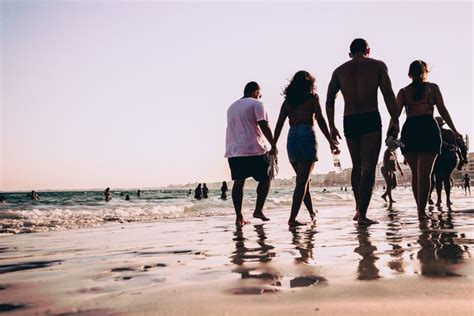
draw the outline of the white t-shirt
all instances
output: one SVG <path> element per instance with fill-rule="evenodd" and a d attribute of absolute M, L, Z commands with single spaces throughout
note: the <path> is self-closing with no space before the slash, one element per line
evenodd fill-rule
<path fill-rule="evenodd" d="M 227 112 L 226 147 L 225 158 L 263 155 L 267 152 L 267 148 L 265 144 L 265 138 L 258 124 L 258 122 L 263 120 L 268 121 L 268 115 L 264 107 L 263 103 L 253 98 L 248 97 L 237 100 L 230 106 Z"/>

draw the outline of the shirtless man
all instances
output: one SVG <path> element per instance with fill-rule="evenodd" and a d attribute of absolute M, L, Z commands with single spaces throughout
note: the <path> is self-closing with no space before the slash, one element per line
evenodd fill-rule
<path fill-rule="evenodd" d="M 381 129 L 381 120 L 378 108 L 377 94 L 380 87 L 384 97 L 385 103 L 392 119 L 391 133 L 398 133 L 397 105 L 386 65 L 381 61 L 369 58 L 370 49 L 367 42 L 363 39 L 355 39 L 350 46 L 350 54 L 351 60 L 343 64 L 334 71 L 328 88 L 326 104 L 326 111 L 329 123 L 331 138 L 338 144 L 337 138 L 341 138 L 334 122 L 334 110 L 336 94 L 341 91 L 345 100 L 344 113 L 344 131 L 353 165 L 351 179 L 356 205 L 356 212 L 354 219 L 361 225 L 370 225 L 378 222 L 366 218 L 366 214 L 371 198 L 375 177 L 375 171 L 381 147 L 382 134 Z"/>

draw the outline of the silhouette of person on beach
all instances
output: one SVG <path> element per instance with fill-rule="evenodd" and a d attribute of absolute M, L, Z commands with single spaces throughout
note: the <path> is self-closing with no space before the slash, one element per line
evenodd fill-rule
<path fill-rule="evenodd" d="M 191 195 L 192 193 L 192 189 L 189 189 L 188 193 L 186 194 Z"/>
<path fill-rule="evenodd" d="M 137 190 L 137 197 L 140 197 L 141 195 L 141 191 L 139 190 Z"/>
<path fill-rule="evenodd" d="M 2 196 L 0 196 L 0 204 L 5 204 L 5 198 Z"/>
<path fill-rule="evenodd" d="M 432 175 L 429 203 L 430 205 L 434 204 L 431 198 L 432 190 L 436 187 L 437 197 L 436 206 L 441 206 L 442 201 L 441 196 L 443 185 L 446 193 L 446 203 L 448 207 L 452 205 L 452 202 L 450 198 L 451 189 L 452 185 L 451 180 L 452 182 L 451 174 L 458 164 L 458 155 L 461 161 L 464 159 L 460 149 L 464 144 L 463 140 L 458 138 L 451 130 L 443 128 L 444 122 L 443 118 L 438 116 L 435 119 L 440 129 L 442 142 L 440 155 L 436 158 Z"/>
<path fill-rule="evenodd" d="M 303 201 L 308 210 L 313 224 L 316 219 L 310 192 L 310 176 L 316 161 L 318 161 L 317 147 L 317 143 L 314 125 L 315 118 L 319 127 L 326 138 L 333 153 L 339 153 L 339 149 L 331 138 L 329 132 L 326 122 L 322 114 L 319 97 L 316 93 L 315 82 L 315 78 L 309 73 L 305 71 L 298 71 L 283 92 L 285 99 L 282 105 L 274 133 L 274 141 L 273 146 L 275 149 L 285 121 L 288 117 L 290 128 L 287 140 L 287 149 L 289 160 L 296 173 L 296 183 L 293 198 L 290 217 L 288 223 L 291 226 L 305 225 L 296 219 Z"/>
<path fill-rule="evenodd" d="M 397 187 L 397 183 L 396 170 L 398 169 L 403 177 L 403 172 L 400 166 L 396 155 L 396 151 L 392 151 L 388 148 L 384 151 L 383 164 L 381 168 L 381 172 L 386 182 L 386 190 L 381 197 L 386 201 L 387 195 L 389 198 L 389 203 L 393 203 L 395 202 L 392 197 L 392 190 Z"/>
<path fill-rule="evenodd" d="M 35 201 L 39 201 L 40 199 L 40 197 L 38 193 L 37 193 L 33 190 L 30 195 L 31 200 Z"/>
<path fill-rule="evenodd" d="M 221 197 L 219 197 L 223 200 L 226 200 L 227 198 L 228 187 L 226 181 L 223 181 L 221 188 Z"/>
<path fill-rule="evenodd" d="M 203 198 L 203 192 L 201 184 L 199 183 L 197 187 L 195 189 L 195 196 L 194 194 L 195 199 L 200 200 Z"/>
<path fill-rule="evenodd" d="M 108 187 L 104 190 L 103 194 L 105 198 L 105 202 L 106 200 L 107 202 L 111 200 L 112 198 L 112 193 L 110 192 L 110 188 Z"/>
<path fill-rule="evenodd" d="M 438 85 L 425 81 L 427 80 L 428 68 L 426 63 L 420 60 L 416 60 L 410 64 L 408 75 L 413 80 L 410 84 L 399 91 L 397 97 L 398 108 L 397 119 L 405 106 L 407 117 L 401 132 L 401 140 L 404 145 L 401 149 L 404 156 L 409 165 L 412 172 L 412 187 L 417 206 L 418 218 L 421 220 L 428 218 L 425 211 L 430 192 L 431 182 L 431 175 L 435 159 L 440 152 L 442 142 L 440 129 L 433 117 L 434 106 L 436 106 L 441 116 L 452 130 L 455 138 L 463 138 L 457 131 L 447 109 L 446 108 Z"/>
<path fill-rule="evenodd" d="M 127 194 L 126 193 L 125 199 L 126 201 L 130 201 L 130 196 Z"/>
<path fill-rule="evenodd" d="M 370 225 L 378 222 L 367 218 L 366 214 L 370 201 L 375 180 L 376 168 L 381 147 L 382 128 L 381 119 L 378 108 L 377 94 L 379 87 L 383 95 L 386 106 L 394 122 L 397 123 L 398 119 L 396 115 L 397 105 L 386 65 L 381 61 L 369 57 L 370 49 L 366 40 L 359 38 L 352 41 L 350 48 L 350 54 L 351 60 L 343 64 L 334 71 L 328 87 L 326 106 L 326 111 L 329 123 L 331 136 L 335 143 L 341 138 L 334 121 L 335 103 L 336 94 L 341 91 L 343 95 L 345 104 L 344 109 L 344 134 L 346 138 L 353 166 L 351 177 L 351 181 L 356 204 L 356 213 L 353 219 L 362 225 Z M 394 124 L 396 129 L 399 124 Z"/>
<path fill-rule="evenodd" d="M 203 183 L 202 191 L 203 195 L 203 198 L 206 199 L 208 198 L 209 190 L 206 184 L 207 183 Z"/>
<path fill-rule="evenodd" d="M 232 198 L 236 216 L 236 225 L 243 225 L 250 222 L 244 220 L 242 212 L 243 194 L 243 190 L 246 178 L 253 177 L 258 183 L 256 205 L 252 216 L 265 221 L 270 220 L 263 213 L 264 204 L 269 191 L 271 180 L 268 172 L 270 164 L 270 159 L 269 155 L 276 155 L 276 149 L 272 148 L 268 153 L 265 144 L 265 139 L 271 144 L 273 144 L 273 136 L 268 121 L 268 115 L 263 104 L 259 99 L 261 98 L 260 87 L 256 82 L 248 82 L 244 89 L 244 96 L 233 103 L 227 110 L 226 147 L 225 157 L 228 161 L 234 183 L 232 190 Z"/>
<path fill-rule="evenodd" d="M 467 191 L 469 191 L 469 195 L 471 195 L 470 186 L 471 180 L 468 174 L 466 173 L 464 176 L 463 181 L 463 185 L 465 192 L 465 196 L 467 195 Z"/>

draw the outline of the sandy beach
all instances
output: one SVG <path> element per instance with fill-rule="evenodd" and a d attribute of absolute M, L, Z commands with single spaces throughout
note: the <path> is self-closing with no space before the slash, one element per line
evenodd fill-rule
<path fill-rule="evenodd" d="M 394 193 L 398 202 L 390 208 L 379 198 L 380 192 L 375 192 L 369 213 L 381 223 L 365 228 L 358 228 L 351 220 L 352 202 L 320 206 L 317 225 L 290 229 L 286 225 L 288 210 L 282 207 L 266 212 L 272 221 L 264 223 L 256 220 L 242 228 L 235 228 L 232 215 L 159 220 L 152 222 L 114 224 L 98 227 L 5 236 L 0 237 L 0 311 L 9 315 L 59 314 L 64 315 L 337 315 L 472 315 L 474 311 L 474 268 L 471 251 L 474 240 L 472 199 L 456 191 L 453 210 L 430 208 L 433 220 L 420 224 L 416 218 L 414 204 L 408 190 Z M 302 208 L 300 218 L 308 220 L 306 210 Z"/>

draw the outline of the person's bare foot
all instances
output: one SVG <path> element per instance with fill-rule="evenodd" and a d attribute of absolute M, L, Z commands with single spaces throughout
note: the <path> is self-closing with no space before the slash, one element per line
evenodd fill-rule
<path fill-rule="evenodd" d="M 262 220 L 263 221 L 269 221 L 270 219 L 264 215 L 264 214 L 260 212 L 261 213 L 254 212 L 253 215 L 254 218 L 257 218 Z"/>
<path fill-rule="evenodd" d="M 311 225 L 315 225 L 316 223 L 316 215 L 317 214 L 313 213 L 311 214 L 310 215 L 311 220 L 310 223 Z"/>
<path fill-rule="evenodd" d="M 293 227 L 298 226 L 305 226 L 306 224 L 295 220 L 293 221 L 290 220 L 288 223 L 288 225 Z"/>
<path fill-rule="evenodd" d="M 358 221 L 357 221 L 359 226 L 368 226 L 374 224 L 378 224 L 378 221 L 372 220 L 368 218 L 364 218 L 362 219 L 358 219 Z"/>
<path fill-rule="evenodd" d="M 353 218 L 354 221 L 358 221 L 359 217 L 359 214 L 356 210 L 356 213 Z"/>
<path fill-rule="evenodd" d="M 447 206 L 452 206 L 453 205 L 452 201 L 448 200 L 447 202 Z"/>
<path fill-rule="evenodd" d="M 387 202 L 386 195 L 384 194 L 380 197 L 386 202 Z"/>
<path fill-rule="evenodd" d="M 418 215 L 418 219 L 421 221 L 423 221 L 431 219 L 431 217 L 430 217 L 424 212 L 419 212 Z"/>
<path fill-rule="evenodd" d="M 250 224 L 251 222 L 247 220 L 244 220 L 243 217 L 238 217 L 236 220 L 235 224 L 237 225 L 235 226 L 241 226 L 239 227 L 246 225 L 246 224 Z"/>
<path fill-rule="evenodd" d="M 440 207 L 442 203 L 442 201 L 441 200 L 437 200 L 437 201 L 435 206 Z"/>

